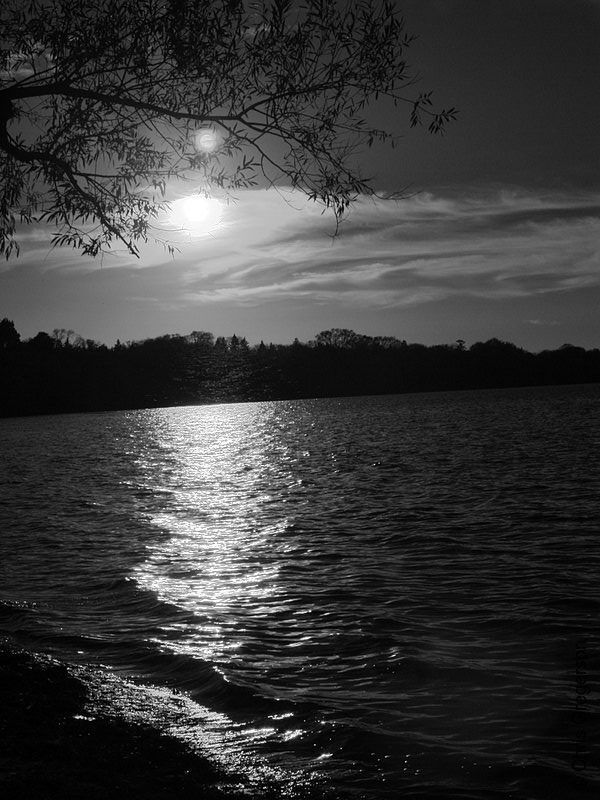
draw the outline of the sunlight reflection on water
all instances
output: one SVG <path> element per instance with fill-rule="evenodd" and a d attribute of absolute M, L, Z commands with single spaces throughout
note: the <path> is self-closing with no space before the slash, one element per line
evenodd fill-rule
<path fill-rule="evenodd" d="M 149 545 L 146 559 L 133 572 L 140 587 L 155 592 L 162 599 L 194 614 L 194 627 L 184 626 L 168 643 L 173 651 L 207 661 L 228 682 L 234 669 L 237 683 L 255 689 L 255 678 L 296 661 L 300 669 L 307 656 L 294 657 L 295 648 L 314 643 L 321 633 L 301 631 L 288 607 L 294 600 L 285 594 L 280 579 L 289 520 L 283 500 L 296 490 L 300 482 L 291 468 L 297 459 L 308 456 L 304 444 L 279 436 L 281 429 L 290 431 L 292 409 L 280 404 L 240 405 L 156 411 L 155 445 L 173 457 L 172 470 L 155 472 L 151 461 L 146 465 L 148 482 L 159 480 L 153 487 L 168 491 L 168 502 L 151 517 L 151 524 L 169 535 Z M 265 764 L 257 750 L 282 748 L 305 737 L 309 731 L 303 726 L 302 715 L 286 712 L 267 715 L 258 727 L 259 717 L 215 727 L 216 735 L 223 737 L 220 748 L 231 769 L 243 769 L 254 783 L 267 779 L 285 781 L 288 792 L 319 780 L 318 762 L 332 755 L 316 744 L 307 745 L 308 755 L 296 759 L 302 771 Z M 289 621 L 289 629 L 282 642 L 277 632 L 283 621 Z M 270 647 L 276 652 L 275 663 L 271 663 Z M 193 732 L 184 727 L 183 734 L 193 738 Z M 211 716 L 208 727 L 216 725 Z"/>
<path fill-rule="evenodd" d="M 172 447 L 178 456 L 177 471 L 169 477 L 172 500 L 169 509 L 155 515 L 151 522 L 169 534 L 169 538 L 150 548 L 148 558 L 136 571 L 135 577 L 142 586 L 156 592 L 162 597 L 200 615 L 205 614 L 210 623 L 198 628 L 190 646 L 202 657 L 212 659 L 240 646 L 232 630 L 229 616 L 248 606 L 265 609 L 275 589 L 280 565 L 268 557 L 275 537 L 286 528 L 287 518 L 273 521 L 271 509 L 263 508 L 274 499 L 265 489 L 264 474 L 270 467 L 266 450 L 264 416 L 254 406 L 246 405 L 232 411 L 231 406 L 181 410 L 175 415 L 167 414 L 157 427 L 166 446 Z"/>

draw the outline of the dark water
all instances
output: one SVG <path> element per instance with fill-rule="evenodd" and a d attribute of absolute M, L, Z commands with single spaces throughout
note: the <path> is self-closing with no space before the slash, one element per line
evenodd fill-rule
<path fill-rule="evenodd" d="M 162 700 L 161 723 L 243 776 L 251 793 L 268 781 L 287 796 L 390 798 L 582 798 L 599 796 L 597 687 L 600 554 L 600 385 L 590 386 L 273 402 L 0 420 L 1 484 L 0 493 L 1 631 L 22 645 L 76 662 L 97 664 L 150 685 L 177 688 L 186 694 L 175 710 Z"/>

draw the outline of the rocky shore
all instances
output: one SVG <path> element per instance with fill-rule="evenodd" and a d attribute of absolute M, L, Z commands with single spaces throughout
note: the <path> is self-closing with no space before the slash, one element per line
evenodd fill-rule
<path fill-rule="evenodd" d="M 226 778 L 206 760 L 179 741 L 150 726 L 137 724 L 95 711 L 90 713 L 89 690 L 69 667 L 51 659 L 14 649 L 0 642 L 0 795 L 7 800 L 51 800 L 56 797 L 65 800 L 102 800 L 118 798 L 133 800 L 189 799 L 220 800 L 239 798 L 240 794 L 223 788 Z"/>

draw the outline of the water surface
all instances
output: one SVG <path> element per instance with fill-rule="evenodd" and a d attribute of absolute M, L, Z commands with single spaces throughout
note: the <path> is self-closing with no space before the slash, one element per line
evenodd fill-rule
<path fill-rule="evenodd" d="M 242 772 L 252 792 L 269 780 L 286 793 L 381 798 L 554 798 L 595 796 L 600 784 L 591 741 L 597 734 L 597 716 L 577 702 L 576 655 L 584 653 L 588 672 L 598 663 L 600 385 L 590 386 L 271 402 L 0 420 L 3 481 L 0 489 L 2 629 L 20 644 L 73 661 L 98 664 L 149 684 L 178 688 L 192 699 L 165 724 L 227 766 Z M 581 753 L 581 735 L 591 752 Z"/>

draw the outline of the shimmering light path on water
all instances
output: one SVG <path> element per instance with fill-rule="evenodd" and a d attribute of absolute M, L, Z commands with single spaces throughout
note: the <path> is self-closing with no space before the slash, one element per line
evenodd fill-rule
<path fill-rule="evenodd" d="M 9 456 L 7 475 L 4 598 L 20 615 L 11 632 L 23 641 L 79 660 L 100 662 L 152 682 L 185 690 L 202 708 L 178 732 L 213 749 L 232 764 L 263 764 L 261 776 L 299 786 L 302 774 L 337 793 L 352 792 L 364 797 L 541 798 L 587 797 L 597 789 L 598 770 L 591 757 L 583 770 L 574 767 L 575 652 L 585 641 L 589 670 L 597 661 L 597 586 L 600 569 L 597 512 L 600 505 L 600 386 L 187 407 L 1 422 L 0 434 Z M 583 716 L 588 738 L 597 731 L 597 717 Z"/>

